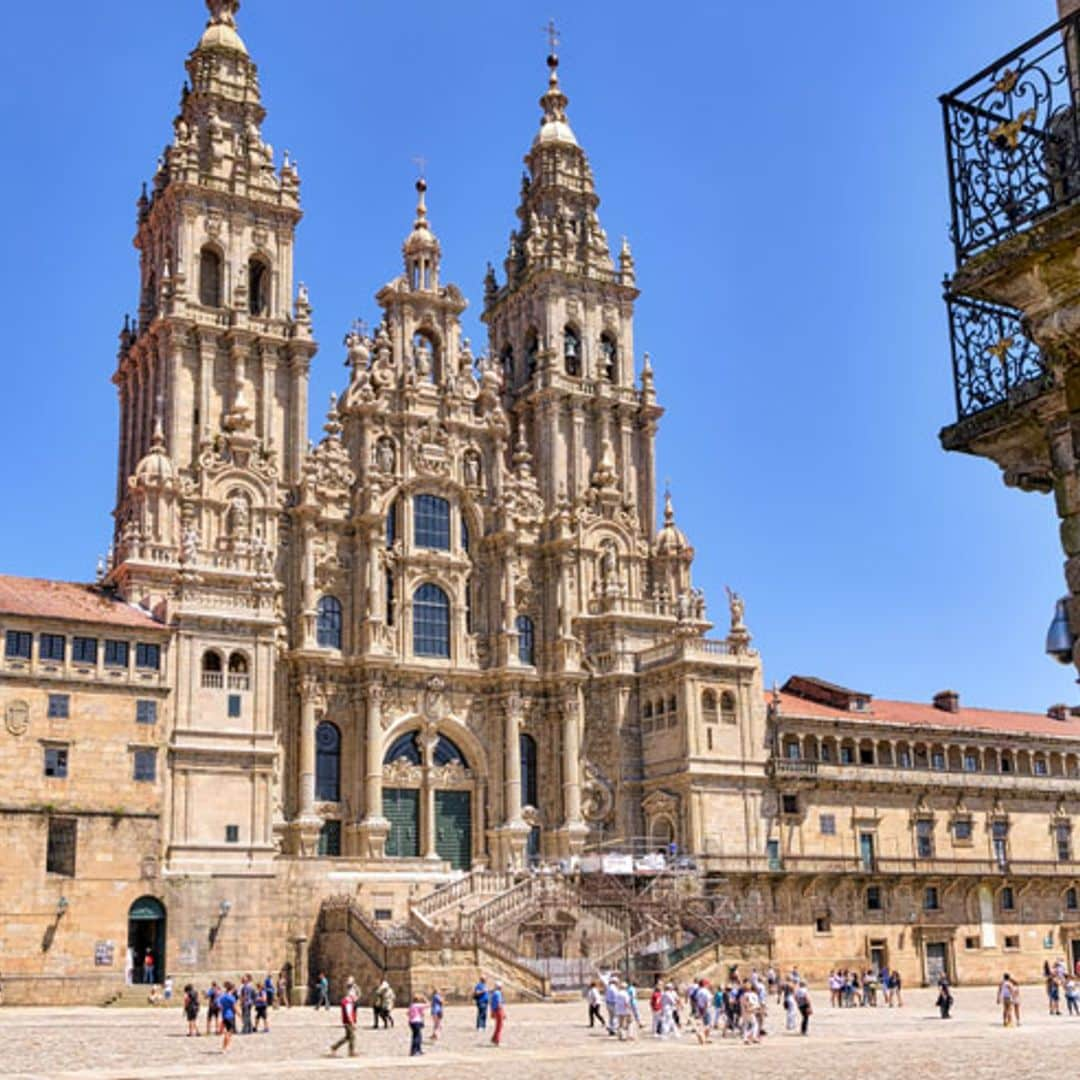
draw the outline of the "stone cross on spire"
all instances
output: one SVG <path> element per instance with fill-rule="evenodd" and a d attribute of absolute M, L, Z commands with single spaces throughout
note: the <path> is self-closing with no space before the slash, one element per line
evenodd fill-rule
<path fill-rule="evenodd" d="M 206 0 L 207 6 L 211 14 L 211 23 L 215 25 L 222 24 L 232 27 L 236 25 L 235 17 L 240 5 L 241 0 Z"/>

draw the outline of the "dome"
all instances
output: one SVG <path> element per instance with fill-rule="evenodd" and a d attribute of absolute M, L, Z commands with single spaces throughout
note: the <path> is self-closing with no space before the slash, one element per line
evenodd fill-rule
<path fill-rule="evenodd" d="M 568 122 L 564 120 L 546 120 L 542 125 L 534 141 L 534 146 L 558 142 L 574 146 L 578 146 L 576 138 Z"/>
<path fill-rule="evenodd" d="M 213 23 L 207 27 L 199 43 L 198 48 L 224 48 L 240 52 L 247 56 L 247 48 L 234 27 L 224 22 Z"/>
<path fill-rule="evenodd" d="M 161 487 L 172 484 L 176 478 L 176 471 L 173 461 L 166 451 L 161 423 L 159 418 L 155 424 L 150 450 L 137 464 L 135 472 L 135 481 L 143 485 Z"/>

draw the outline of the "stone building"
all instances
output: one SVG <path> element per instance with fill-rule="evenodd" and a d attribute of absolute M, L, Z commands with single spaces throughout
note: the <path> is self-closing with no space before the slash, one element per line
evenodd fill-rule
<path fill-rule="evenodd" d="M 0 882 L 6 912 L 1 965 L 10 999 L 103 997 L 123 986 L 125 951 L 155 951 L 159 974 L 288 968 L 300 993 L 313 960 L 334 974 L 390 972 L 403 987 L 434 967 L 462 990 L 483 965 L 527 993 L 551 990 L 535 960 L 600 964 L 641 954 L 694 965 L 772 953 L 813 970 L 886 958 L 914 979 L 933 973 L 944 943 L 953 975 L 985 975 L 1012 948 L 1041 960 L 1056 893 L 1072 911 L 1071 855 L 1020 871 L 989 848 L 962 870 L 938 857 L 963 817 L 985 848 L 1006 818 L 1012 843 L 1060 840 L 1080 743 L 1072 718 L 1013 717 L 988 728 L 969 712 L 904 706 L 801 679 L 769 700 L 739 595 L 728 590 L 725 637 L 711 640 L 704 596 L 692 583 L 693 547 L 676 523 L 670 494 L 657 514 L 654 444 L 661 416 L 648 355 L 634 350 L 635 265 L 626 240 L 612 256 L 588 160 L 571 126 L 553 55 L 502 274 L 489 267 L 482 296 L 488 347 L 475 351 L 460 329 L 466 298 L 444 278 L 423 180 L 397 274 L 376 294 L 382 321 L 347 335 L 348 384 L 332 399 L 318 444 L 308 442 L 308 373 L 316 352 L 308 290 L 294 278 L 295 231 L 301 217 L 298 168 L 265 142 L 258 72 L 236 28 L 238 0 L 207 0 L 211 19 L 192 54 L 172 140 L 137 208 L 140 313 L 123 327 L 115 376 L 120 408 L 114 551 L 95 586 L 0 579 L 3 807 L 19 862 Z M 632 859 L 671 846 L 693 856 L 674 877 Z M 601 854 L 632 860 L 627 881 L 586 870 Z M 523 876 L 527 864 L 561 865 L 581 876 Z M 937 846 L 921 855 L 927 820 Z"/>

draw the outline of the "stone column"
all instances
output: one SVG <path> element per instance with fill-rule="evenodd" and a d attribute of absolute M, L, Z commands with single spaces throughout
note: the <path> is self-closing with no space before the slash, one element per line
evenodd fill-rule
<path fill-rule="evenodd" d="M 365 816 L 360 827 L 360 831 L 364 853 L 369 858 L 378 859 L 384 856 L 386 838 L 389 831 L 389 823 L 383 815 L 383 749 L 382 708 L 384 697 L 384 688 L 378 683 L 367 686 L 366 699 L 365 776 L 364 793 Z"/>
<path fill-rule="evenodd" d="M 423 831 L 422 836 L 423 858 L 430 860 L 438 860 L 435 804 L 434 779 L 434 754 L 438 739 L 438 732 L 433 727 L 422 735 L 421 740 L 423 759 L 423 769 L 421 795 L 421 812 L 423 816 Z"/>
<path fill-rule="evenodd" d="M 520 738 L 520 721 L 521 703 L 519 698 L 513 696 L 505 702 L 504 709 L 505 722 L 504 727 L 504 825 L 509 826 L 522 823 Z"/>
<path fill-rule="evenodd" d="M 300 785 L 300 817 L 308 818 L 314 816 L 315 780 L 315 720 L 318 690 L 316 682 L 310 677 L 305 677 L 301 687 L 301 721 L 299 755 Z"/>
<path fill-rule="evenodd" d="M 563 744 L 563 797 L 566 827 L 581 825 L 580 738 L 580 690 L 563 704 L 562 714 L 563 728 L 562 732 Z"/>

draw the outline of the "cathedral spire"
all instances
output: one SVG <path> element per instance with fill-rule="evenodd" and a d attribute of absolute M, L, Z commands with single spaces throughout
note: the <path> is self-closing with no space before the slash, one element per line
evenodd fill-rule
<path fill-rule="evenodd" d="M 566 109 L 568 102 L 568 98 L 561 88 L 558 76 L 559 59 L 554 49 L 547 57 L 547 65 L 549 69 L 549 78 L 547 92 L 539 99 L 543 113 L 540 130 L 536 139 L 537 144 L 559 141 L 578 146 L 577 141 L 567 119 Z"/>
<path fill-rule="evenodd" d="M 411 290 L 439 291 L 438 275 L 441 250 L 439 242 L 429 226 L 426 203 L 427 181 L 421 176 L 416 180 L 417 202 L 416 215 L 412 229 L 403 246 L 407 279 Z"/>

